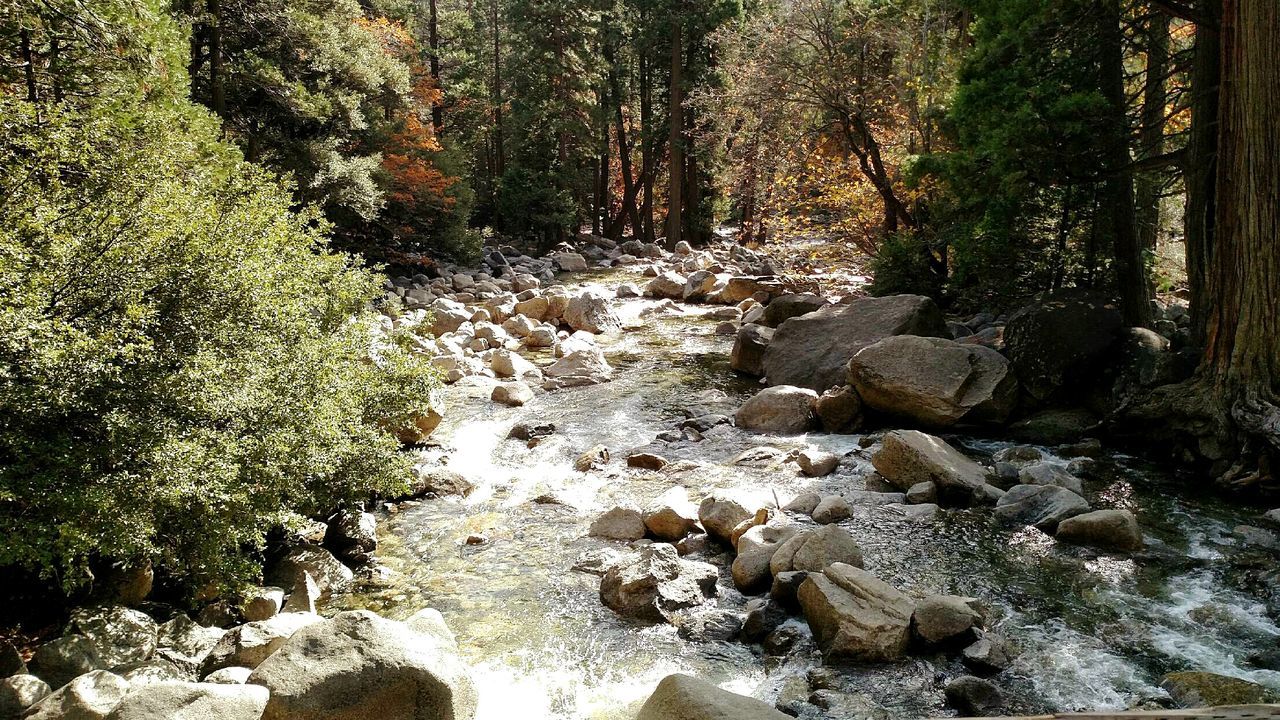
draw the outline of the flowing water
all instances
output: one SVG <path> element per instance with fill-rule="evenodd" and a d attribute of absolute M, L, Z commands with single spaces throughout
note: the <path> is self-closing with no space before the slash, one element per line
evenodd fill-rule
<path fill-rule="evenodd" d="M 730 336 L 716 336 L 703 307 L 687 306 L 683 314 L 649 314 L 658 303 L 637 298 L 614 305 L 630 330 L 600 340 L 617 372 L 611 383 L 543 394 L 521 409 L 489 403 L 489 384 L 464 381 L 453 386 L 446 420 L 436 434 L 449 455 L 447 463 L 477 485 L 470 497 L 432 500 L 381 518 L 379 556 L 387 570 L 341 604 L 402 618 L 427 605 L 441 610 L 474 668 L 481 699 L 478 718 L 630 718 L 664 675 L 688 671 L 728 689 L 772 701 L 787 682 L 822 663 L 809 641 L 783 661 L 744 643 L 685 640 L 673 626 L 640 624 L 619 617 L 599 602 L 599 576 L 572 570 L 582 553 L 622 544 L 584 537 L 597 514 L 620 503 L 641 506 L 676 484 L 695 500 L 713 489 L 732 489 L 770 507 L 808 489 L 857 497 L 871 464 L 858 436 L 769 437 L 719 425 L 700 442 L 655 443 L 655 437 L 692 413 L 731 412 L 759 386 L 729 372 Z M 1086 484 L 1095 507 L 1125 507 L 1136 511 L 1148 539 L 1146 551 L 1131 556 L 1109 555 L 1058 544 L 1035 529 L 1002 530 L 983 509 L 944 511 L 931 520 L 907 517 L 897 508 L 855 503 L 855 517 L 842 523 L 862 544 L 868 570 L 912 595 L 947 593 L 973 596 L 987 604 L 992 626 L 1020 650 L 1013 667 L 999 676 L 1011 713 L 1128 707 L 1163 697 L 1157 681 L 1164 672 L 1191 669 L 1224 673 L 1280 689 L 1280 673 L 1249 666 L 1248 656 L 1275 648 L 1280 630 L 1232 529 L 1254 513 L 1183 492 L 1188 479 L 1175 480 L 1133 458 L 1112 454 L 1098 461 Z M 836 667 L 843 685 L 902 718 L 943 714 L 942 681 L 963 671 L 955 659 L 940 654 L 917 656 L 903 663 Z M 835 474 L 819 479 L 804 478 L 791 463 L 762 469 L 730 465 L 739 452 L 762 444 L 786 450 L 814 445 L 846 456 Z M 532 449 L 505 435 L 517 421 L 553 422 L 558 432 Z M 627 469 L 623 457 L 644 445 L 674 462 L 662 474 Z M 615 458 L 604 471 L 574 472 L 574 457 L 597 443 L 610 448 Z M 724 568 L 717 604 L 733 610 L 746 603 L 727 577 L 728 558 L 706 558 Z M 636 276 L 608 271 L 569 280 L 612 288 Z M 953 437 L 975 455 L 990 454 L 1002 443 Z M 483 535 L 487 543 L 466 545 L 468 535 Z"/>

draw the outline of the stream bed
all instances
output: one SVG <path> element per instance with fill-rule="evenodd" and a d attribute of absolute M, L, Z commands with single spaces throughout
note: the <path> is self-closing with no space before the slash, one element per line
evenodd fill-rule
<path fill-rule="evenodd" d="M 683 638 L 674 626 L 641 624 L 616 615 L 598 600 L 599 576 L 572 570 L 582 553 L 625 544 L 585 537 L 588 525 L 598 514 L 620 503 L 640 507 L 675 485 L 684 486 L 694 502 L 714 489 L 732 489 L 770 508 L 808 490 L 857 496 L 872 469 L 862 435 L 767 436 L 718 425 L 700 442 L 655 443 L 655 437 L 690 415 L 732 411 L 761 386 L 729 371 L 732 335 L 717 335 L 704 307 L 680 306 L 684 313 L 655 312 L 657 300 L 615 300 L 615 308 L 629 330 L 599 339 L 616 374 L 607 384 L 543 393 L 525 407 L 507 408 L 488 401 L 491 382 L 469 378 L 450 387 L 447 417 L 436 433 L 449 464 L 477 486 L 467 498 L 443 497 L 380 516 L 379 558 L 385 569 L 334 608 L 365 607 L 399 619 L 427 606 L 441 610 L 474 668 L 481 701 L 478 718 L 630 719 L 661 678 L 674 672 L 690 672 L 730 690 L 772 702 L 822 662 L 810 641 L 783 658 L 763 656 L 760 646 Z M 988 608 L 989 626 L 1020 651 L 1011 668 L 995 678 L 1006 694 L 1005 714 L 1132 707 L 1162 701 L 1159 679 L 1166 671 L 1201 670 L 1237 676 L 1280 690 L 1280 674 L 1255 655 L 1276 655 L 1280 634 L 1269 593 L 1273 562 L 1252 553 L 1232 531 L 1258 512 L 1187 491 L 1195 484 L 1125 455 L 1108 453 L 1094 463 L 1085 485 L 1094 508 L 1121 507 L 1135 511 L 1147 539 L 1144 552 L 1114 555 L 1058 543 L 1034 528 L 1002 529 L 988 510 L 944 510 L 931 519 L 907 517 L 891 507 L 854 503 L 854 517 L 840 523 L 862 546 L 868 570 L 914 597 L 942 593 L 973 596 Z M 965 672 L 955 658 L 940 654 L 914 655 L 900 664 L 834 666 L 841 688 L 863 702 L 860 716 L 909 718 L 954 714 L 942 705 L 944 680 Z M 768 468 L 731 465 L 738 453 L 761 444 L 786 450 L 816 446 L 845 456 L 835 474 L 807 479 L 792 462 Z M 611 298 L 617 284 L 641 280 L 631 272 L 611 270 L 565 278 L 566 285 L 599 285 Z M 552 422 L 558 432 L 533 448 L 505 437 L 519 421 Z M 661 473 L 626 468 L 625 455 L 642 446 L 673 461 Z M 576 456 L 600 443 L 614 455 L 606 469 L 582 473 L 572 469 Z M 727 557 L 709 559 L 722 568 L 718 605 L 733 609 L 746 604 L 729 577 Z M 978 458 L 1009 444 L 995 440 L 948 437 Z M 467 545 L 470 535 L 482 535 L 486 543 Z M 787 621 L 807 633 L 802 617 Z"/>

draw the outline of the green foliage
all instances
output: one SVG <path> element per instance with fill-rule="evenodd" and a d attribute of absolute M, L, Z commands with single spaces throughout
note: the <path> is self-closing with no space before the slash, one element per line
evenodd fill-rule
<path fill-rule="evenodd" d="M 887 237 L 880 243 L 877 254 L 871 261 L 873 281 L 869 289 L 873 295 L 880 296 L 907 293 L 937 297 L 940 293 L 940 285 L 936 274 L 930 266 L 929 259 L 930 249 L 917 233 L 903 231 Z"/>
<path fill-rule="evenodd" d="M 951 264 L 950 291 L 973 304 L 1014 302 L 1030 294 L 1074 283 L 1089 283 L 1097 274 L 1110 243 L 1108 224 L 1099 210 L 1106 173 L 1102 160 L 1103 148 L 1122 132 L 1102 91 L 1098 37 L 1099 5 L 1095 0 L 968 0 L 974 16 L 974 45 L 964 61 L 945 127 L 956 150 L 921 160 L 912 173 L 936 182 L 942 191 L 930 211 L 934 232 L 948 239 Z"/>
<path fill-rule="evenodd" d="M 407 476 L 406 458 L 388 432 L 424 410 L 435 377 L 394 339 L 375 343 L 370 317 L 362 312 L 379 290 L 379 278 L 325 248 L 325 227 L 313 211 L 291 212 L 291 191 L 218 141 L 217 121 L 185 104 L 73 109 L 0 98 L 0 495 L 0 565 L 16 564 L 41 571 L 71 588 L 84 581 L 92 559 L 151 560 L 188 586 L 249 578 L 267 529 L 293 511 L 310 514 L 373 492 L 394 492 Z"/>

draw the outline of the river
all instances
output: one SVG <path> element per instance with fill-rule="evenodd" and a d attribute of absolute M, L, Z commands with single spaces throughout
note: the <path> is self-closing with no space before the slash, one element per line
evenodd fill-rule
<path fill-rule="evenodd" d="M 806 490 L 854 493 L 872 467 L 857 435 L 764 436 L 721 425 L 700 441 L 652 445 L 674 465 L 660 474 L 625 468 L 627 451 L 650 444 L 691 412 L 731 413 L 759 384 L 733 375 L 727 363 L 733 336 L 716 335 L 705 306 L 683 306 L 684 314 L 649 314 L 659 302 L 635 298 L 614 303 L 628 330 L 599 339 L 617 375 L 609 384 L 544 393 L 521 409 L 490 403 L 489 384 L 466 379 L 451 387 L 449 412 L 436 436 L 449 454 L 448 464 L 477 485 L 469 498 L 438 498 L 381 518 L 379 556 L 386 570 L 335 607 L 365 607 L 399 619 L 426 605 L 442 611 L 474 669 L 481 700 L 479 719 L 630 719 L 663 675 L 690 672 L 731 690 L 769 700 L 822 661 L 809 642 L 787 658 L 764 658 L 758 645 L 684 640 L 671 625 L 641 625 L 619 617 L 599 602 L 599 577 L 570 569 L 584 552 L 618 544 L 585 537 L 587 526 L 599 513 L 622 502 L 640 506 L 675 485 L 685 486 L 695 501 L 714 488 L 734 489 L 770 507 Z M 1013 531 L 997 526 L 988 510 L 946 510 L 931 520 L 909 518 L 882 506 L 855 504 L 855 516 L 841 524 L 861 542 L 868 570 L 912 595 L 947 593 L 978 597 L 989 609 L 992 627 L 1020 650 L 1013 666 L 996 678 L 1008 697 L 1005 713 L 1124 708 L 1164 697 L 1157 680 L 1165 672 L 1190 669 L 1217 672 L 1280 688 L 1280 672 L 1250 667 L 1248 656 L 1275 648 L 1280 631 L 1251 578 L 1250 553 L 1231 532 L 1257 512 L 1186 492 L 1196 484 L 1121 454 L 1106 454 L 1085 479 L 1092 505 L 1135 510 L 1148 540 L 1146 551 L 1125 557 L 1064 545 L 1032 528 Z M 953 657 L 919 654 L 899 664 L 835 667 L 842 689 L 866 702 L 868 716 L 916 717 L 943 714 L 942 683 L 965 670 Z M 762 444 L 787 450 L 812 444 L 846 456 L 835 474 L 817 479 L 800 476 L 794 464 L 762 469 L 729 464 L 741 451 Z M 633 272 L 617 269 L 564 278 L 568 286 L 597 285 L 611 296 L 618 283 L 643 281 Z M 554 423 L 558 433 L 532 449 L 505 436 L 521 420 Z M 573 459 L 596 443 L 610 448 L 614 459 L 603 471 L 575 472 Z M 727 558 L 721 558 L 720 606 L 734 609 L 746 603 L 728 577 Z M 950 438 L 979 458 L 1007 445 L 997 440 Z M 482 545 L 464 544 L 473 533 L 488 538 Z M 807 632 L 802 618 L 788 621 Z"/>

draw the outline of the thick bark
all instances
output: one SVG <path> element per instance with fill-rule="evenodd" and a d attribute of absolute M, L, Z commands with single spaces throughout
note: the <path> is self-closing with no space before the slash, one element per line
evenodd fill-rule
<path fill-rule="evenodd" d="M 1207 341 L 1201 370 L 1211 378 L 1216 388 L 1232 401 L 1232 418 L 1246 433 L 1263 435 L 1280 448 L 1280 409 L 1275 404 L 1280 383 L 1280 211 L 1280 135 L 1276 131 L 1276 118 L 1280 116 L 1280 68 L 1275 61 L 1275 49 L 1280 46 L 1280 7 L 1272 0 L 1223 0 L 1221 41 L 1222 82 L 1219 121 L 1219 147 L 1216 237 L 1207 275 Z"/>
<path fill-rule="evenodd" d="M 683 150 L 683 86 L 682 27 L 677 19 L 672 24 L 672 31 L 670 56 L 669 111 L 669 172 L 667 230 L 667 243 L 669 250 L 682 239 L 683 223 L 684 180 L 685 160 Z"/>
<path fill-rule="evenodd" d="M 1129 154 L 1127 124 L 1125 112 L 1126 96 L 1124 84 L 1123 41 L 1119 0 L 1104 0 L 1100 17 L 1101 83 L 1103 92 L 1109 102 L 1117 131 L 1106 145 L 1105 169 L 1107 173 L 1105 184 L 1106 202 L 1113 243 L 1113 261 L 1120 311 L 1125 323 L 1130 326 L 1148 327 L 1152 324 L 1151 295 L 1135 221 L 1133 192 L 1132 159 Z"/>
<path fill-rule="evenodd" d="M 1141 124 L 1138 140 L 1138 157 L 1143 161 L 1164 155 L 1164 137 L 1167 99 L 1166 80 L 1169 50 L 1169 16 L 1154 12 L 1148 21 Z M 1154 172 L 1144 172 L 1136 178 L 1136 220 L 1140 246 L 1150 252 L 1155 252 L 1161 222 L 1160 205 L 1160 175 Z"/>
<path fill-rule="evenodd" d="M 1217 29 L 1221 9 L 1220 0 L 1203 0 L 1202 11 L 1212 17 L 1213 27 L 1201 24 L 1196 27 L 1191 76 L 1191 123 L 1187 146 L 1185 182 L 1187 193 L 1185 213 L 1185 250 L 1190 301 L 1192 344 L 1200 348 L 1204 346 L 1207 312 L 1206 273 L 1214 242 L 1216 215 L 1216 189 L 1220 63 L 1220 44 Z"/>
<path fill-rule="evenodd" d="M 609 105 L 608 92 L 602 88 L 599 92 L 599 122 L 600 132 L 597 162 L 595 208 L 592 218 L 592 234 L 601 236 L 602 220 L 607 221 L 610 211 L 609 183 L 611 178 L 609 115 Z"/>

